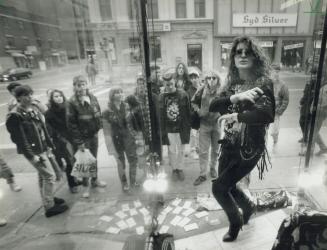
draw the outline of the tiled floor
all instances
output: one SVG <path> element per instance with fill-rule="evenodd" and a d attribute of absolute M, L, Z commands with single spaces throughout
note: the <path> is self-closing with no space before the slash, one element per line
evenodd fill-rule
<path fill-rule="evenodd" d="M 286 213 L 281 210 L 276 211 L 265 214 L 250 221 L 249 225 L 244 226 L 242 231 L 240 231 L 239 237 L 235 242 L 227 243 L 223 243 L 221 239 L 226 232 L 228 228 L 222 228 L 218 230 L 209 232 L 191 237 L 175 241 L 176 250 L 198 250 L 200 249 L 213 250 L 266 250 L 271 249 L 279 227 L 282 220 L 286 217 Z"/>

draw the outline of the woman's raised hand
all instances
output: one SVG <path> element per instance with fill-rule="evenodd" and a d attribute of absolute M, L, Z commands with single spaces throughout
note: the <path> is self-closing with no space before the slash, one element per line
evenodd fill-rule
<path fill-rule="evenodd" d="M 258 87 L 255 87 L 255 88 L 245 91 L 241 93 L 236 94 L 231 96 L 230 99 L 232 103 L 237 103 L 243 101 L 249 101 L 253 103 L 255 103 L 256 99 L 262 95 L 263 94 L 263 90 Z"/>

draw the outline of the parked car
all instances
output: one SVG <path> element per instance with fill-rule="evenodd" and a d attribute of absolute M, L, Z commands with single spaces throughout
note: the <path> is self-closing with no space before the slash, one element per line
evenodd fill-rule
<path fill-rule="evenodd" d="M 0 80 L 1 82 L 8 81 L 14 81 L 18 80 L 22 78 L 30 78 L 32 74 L 32 72 L 30 69 L 24 68 L 9 68 L 11 69 L 7 69 L 0 74 Z"/>

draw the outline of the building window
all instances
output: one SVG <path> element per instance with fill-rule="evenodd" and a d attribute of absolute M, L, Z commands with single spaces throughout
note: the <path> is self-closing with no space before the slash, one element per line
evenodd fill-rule
<path fill-rule="evenodd" d="M 148 18 L 158 19 L 158 0 L 148 0 L 147 3 L 147 8 Z"/>
<path fill-rule="evenodd" d="M 11 35 L 7 35 L 6 38 L 7 42 L 7 46 L 11 47 L 15 47 L 15 38 Z"/>
<path fill-rule="evenodd" d="M 111 0 L 99 0 L 100 16 L 101 14 L 102 21 L 105 21 L 112 20 L 112 13 L 111 4 Z"/>
<path fill-rule="evenodd" d="M 186 0 L 176 0 L 176 18 L 186 18 Z"/>
<path fill-rule="evenodd" d="M 30 39 L 26 37 L 22 37 L 24 45 L 24 47 L 26 47 L 30 45 L 29 40 Z"/>
<path fill-rule="evenodd" d="M 24 25 L 22 21 L 19 21 L 17 22 L 20 29 L 23 30 L 24 29 Z"/>
<path fill-rule="evenodd" d="M 6 17 L 2 17 L 3 25 L 3 27 L 8 28 L 9 28 L 9 21 Z"/>
<path fill-rule="evenodd" d="M 38 47 L 41 48 L 42 46 L 42 42 L 41 38 L 37 38 L 36 41 Z"/>
<path fill-rule="evenodd" d="M 160 60 L 161 60 L 161 44 L 160 37 L 156 36 L 157 37 L 151 37 L 149 43 L 150 41 L 150 55 L 151 61 Z"/>
<path fill-rule="evenodd" d="M 194 5 L 195 13 L 195 17 L 198 18 L 205 17 L 205 0 L 195 0 L 194 4 L 195 6 Z"/>
<path fill-rule="evenodd" d="M 48 42 L 49 48 L 52 49 L 53 47 L 53 41 L 49 39 Z"/>
<path fill-rule="evenodd" d="M 130 20 L 133 20 L 135 16 L 135 11 L 134 13 L 135 9 L 134 2 L 136 0 L 127 0 L 127 6 L 128 16 Z"/>
<path fill-rule="evenodd" d="M 129 41 L 130 55 L 130 59 L 131 63 L 136 63 L 141 62 L 140 42 L 140 39 L 138 38 L 130 38 Z"/>

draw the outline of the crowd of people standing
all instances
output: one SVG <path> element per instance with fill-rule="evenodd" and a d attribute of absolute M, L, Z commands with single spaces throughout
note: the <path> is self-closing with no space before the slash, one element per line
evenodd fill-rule
<path fill-rule="evenodd" d="M 225 212 L 230 224 L 229 229 L 223 238 L 224 242 L 236 240 L 241 227 L 248 222 L 255 209 L 255 205 L 237 184 L 242 179 L 249 175 L 255 166 L 259 167 L 260 178 L 267 166 L 266 133 L 270 124 L 274 145 L 278 140 L 280 118 L 288 106 L 289 96 L 287 87 L 279 78 L 280 66 L 271 65 L 261 49 L 254 40 L 248 37 L 239 37 L 234 40 L 230 54 L 230 64 L 226 82 L 217 71 L 211 70 L 203 74 L 203 82 L 200 78 L 200 72 L 193 70 L 189 72 L 185 64 L 178 63 L 174 73 L 163 74 L 159 81 L 157 75 L 151 78 L 153 82 L 151 97 L 158 131 L 154 131 L 161 141 L 155 149 L 162 163 L 162 146 L 167 146 L 168 158 L 172 181 L 181 182 L 185 180 L 184 161 L 186 145 L 190 144 L 191 154 L 195 159 L 199 159 L 199 175 L 194 181 L 194 186 L 198 186 L 209 178 L 213 179 L 212 190 L 214 196 Z M 48 93 L 49 101 L 45 106 L 33 97 L 33 91 L 30 86 L 17 83 L 9 84 L 8 89 L 14 98 L 10 103 L 6 126 L 12 141 L 16 144 L 18 153 L 23 155 L 37 171 L 39 180 L 39 187 L 46 217 L 50 217 L 64 212 L 69 208 L 64 200 L 54 196 L 54 181 L 62 179 L 61 172 L 65 172 L 70 193 L 76 194 L 84 187 L 82 198 L 90 198 L 90 188 L 106 188 L 106 183 L 98 178 L 97 154 L 99 141 L 98 132 L 103 129 L 106 144 L 109 154 L 114 156 L 117 163 L 118 175 L 123 193 L 137 190 L 145 176 L 145 172 L 137 180 L 137 171 L 145 168 L 150 143 L 149 132 L 146 80 L 141 73 L 136 78 L 136 87 L 133 93 L 124 98 L 124 90 L 119 87 L 112 87 L 109 92 L 107 108 L 102 111 L 96 97 L 89 91 L 88 82 L 93 86 L 94 80 L 87 69 L 89 81 L 81 74 L 73 78 L 73 95 L 68 99 L 61 90 L 53 89 Z M 88 174 L 79 179 L 74 173 L 77 153 L 89 152 L 95 161 Z M 15 192 L 20 190 L 13 180 L 13 175 L 9 171 L 6 180 Z M 129 173 L 126 172 L 128 161 Z M 92 66 L 90 61 L 87 68 Z M 7 164 L 1 163 L 2 168 Z"/>

